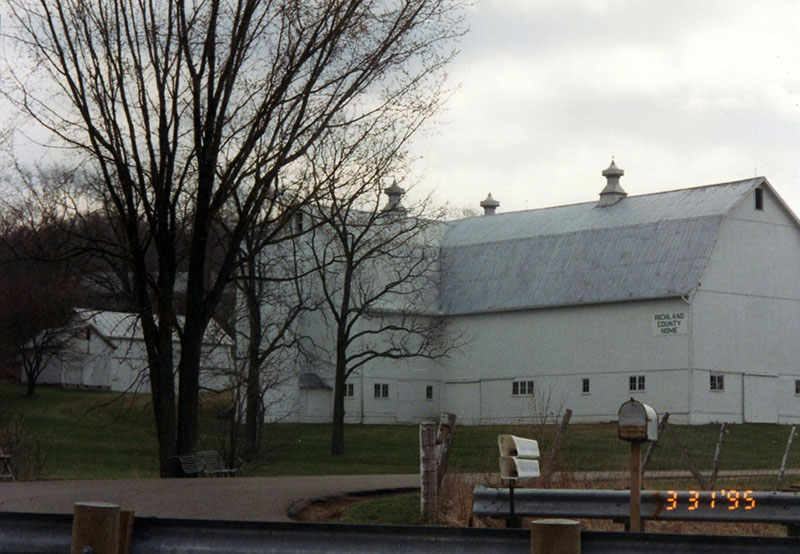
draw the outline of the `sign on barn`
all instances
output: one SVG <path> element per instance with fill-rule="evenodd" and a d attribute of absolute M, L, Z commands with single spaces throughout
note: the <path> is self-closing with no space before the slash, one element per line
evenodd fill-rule
<path fill-rule="evenodd" d="M 682 311 L 680 312 L 663 312 L 654 314 L 652 321 L 652 331 L 654 336 L 671 335 L 683 335 L 688 333 L 688 318 L 686 312 Z"/>

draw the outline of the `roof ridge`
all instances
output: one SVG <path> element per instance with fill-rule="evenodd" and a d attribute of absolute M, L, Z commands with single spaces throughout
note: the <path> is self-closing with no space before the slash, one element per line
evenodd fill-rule
<path fill-rule="evenodd" d="M 751 178 L 735 180 L 703 185 L 696 185 L 675 189 L 665 190 L 628 195 L 626 201 L 644 197 L 669 194 L 680 193 L 692 190 L 697 190 L 741 184 L 748 182 L 765 181 L 766 176 L 757 176 Z M 587 205 L 597 205 L 597 200 L 579 202 L 519 210 L 495 213 L 495 217 L 500 217 L 515 214 L 520 214 L 550 210 Z M 479 219 L 485 217 L 482 214 L 444 222 L 450 224 L 468 220 Z"/>

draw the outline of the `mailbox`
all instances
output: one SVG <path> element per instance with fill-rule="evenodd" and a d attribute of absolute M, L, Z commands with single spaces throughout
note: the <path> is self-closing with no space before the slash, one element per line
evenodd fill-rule
<path fill-rule="evenodd" d="M 651 407 L 632 398 L 621 406 L 618 413 L 618 435 L 620 439 L 634 442 L 657 441 L 658 437 L 658 416 L 655 410 Z"/>
<path fill-rule="evenodd" d="M 502 479 L 534 478 L 540 476 L 539 463 L 539 448 L 536 440 L 522 438 L 511 435 L 498 435 L 498 443 L 500 454 L 500 473 Z"/>
<path fill-rule="evenodd" d="M 498 435 L 498 444 L 501 457 L 516 457 L 532 459 L 539 459 L 539 451 L 538 442 L 535 440 L 518 437 L 511 435 Z"/>
<path fill-rule="evenodd" d="M 539 460 L 526 459 L 514 457 L 500 457 L 500 477 L 504 479 L 535 478 L 540 476 Z"/>

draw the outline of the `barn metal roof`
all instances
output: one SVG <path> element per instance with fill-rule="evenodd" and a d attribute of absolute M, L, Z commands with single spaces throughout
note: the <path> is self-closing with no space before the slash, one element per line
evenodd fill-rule
<path fill-rule="evenodd" d="M 110 339 L 144 340 L 140 319 L 137 314 L 126 312 L 84 309 L 76 309 L 76 315 L 79 322 L 86 325 L 90 325 L 105 338 Z M 229 335 L 212 319 L 208 325 L 204 337 L 204 344 L 216 344 L 231 345 L 232 341 Z M 178 320 L 179 324 L 183 325 L 183 317 L 179 315 Z"/>
<path fill-rule="evenodd" d="M 448 223 L 443 237 L 441 256 L 442 274 L 440 296 L 442 312 L 452 314 L 511 310 L 669 297 L 688 294 L 696 287 L 710 254 L 724 216 L 752 189 L 767 182 L 763 177 L 734 182 L 631 197 L 609 206 L 599 206 L 597 202 L 471 218 Z"/>
<path fill-rule="evenodd" d="M 331 387 L 320 378 L 316 373 L 311 372 L 307 372 L 299 375 L 299 388 L 304 389 L 331 389 Z"/>

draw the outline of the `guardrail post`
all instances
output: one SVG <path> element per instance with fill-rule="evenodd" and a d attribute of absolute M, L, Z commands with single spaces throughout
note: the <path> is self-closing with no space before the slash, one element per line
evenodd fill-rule
<path fill-rule="evenodd" d="M 72 540 L 71 554 L 119 554 L 120 509 L 118 505 L 100 502 L 79 502 L 74 505 Z"/>
<path fill-rule="evenodd" d="M 118 545 L 118 554 L 132 554 L 133 532 L 134 528 L 135 514 L 133 510 L 120 510 L 119 538 Z"/>
<path fill-rule="evenodd" d="M 574 520 L 560 519 L 545 519 L 531 522 L 531 533 L 530 554 L 580 554 L 581 550 L 580 531 L 580 523 Z"/>

